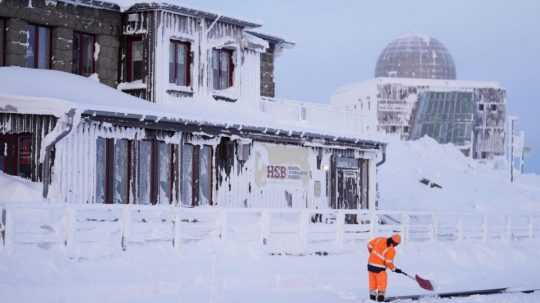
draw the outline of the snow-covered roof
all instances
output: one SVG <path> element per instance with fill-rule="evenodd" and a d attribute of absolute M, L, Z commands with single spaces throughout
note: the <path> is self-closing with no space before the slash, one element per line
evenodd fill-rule
<path fill-rule="evenodd" d="M 257 31 L 246 31 L 247 33 L 255 36 L 262 39 L 273 43 L 276 44 L 282 45 L 286 47 L 293 47 L 295 44 L 295 42 L 289 41 L 277 36 L 264 33 Z"/>
<path fill-rule="evenodd" d="M 237 25 L 250 28 L 261 27 L 261 22 L 249 20 L 247 18 L 232 16 L 229 14 L 224 14 L 220 12 L 216 12 L 211 9 L 196 7 L 192 5 L 186 5 L 186 1 L 170 0 L 86 0 L 58 0 L 62 2 L 80 6 L 85 6 L 94 8 L 125 12 L 126 11 L 134 11 L 160 9 L 176 12 L 181 14 L 213 20 L 219 17 L 221 22 Z"/>
<path fill-rule="evenodd" d="M 104 85 L 93 79 L 58 71 L 12 67 L 0 67 L 0 82 L 3 86 L 0 90 L 0 112 L 8 112 L 34 114 L 46 114 L 60 117 L 72 108 L 81 113 L 105 114 L 112 118 L 128 117 L 143 121 L 204 125 L 221 128 L 233 128 L 245 130 L 254 129 L 263 133 L 312 137 L 352 143 L 362 142 L 380 146 L 380 141 L 338 127 L 333 127 L 332 121 L 319 121 L 315 123 L 308 123 L 296 120 L 284 120 L 269 114 L 260 111 L 258 106 L 248 107 L 238 105 L 234 103 L 203 100 L 194 100 L 190 102 L 156 104 L 129 95 Z"/>
<path fill-rule="evenodd" d="M 491 81 L 482 81 L 460 80 L 451 80 L 429 79 L 403 78 L 382 77 L 369 80 L 345 85 L 337 89 L 336 93 L 341 93 L 353 90 L 362 90 L 371 89 L 379 85 L 390 84 L 398 84 L 403 86 L 420 87 L 428 87 L 434 89 L 465 89 L 488 88 L 502 89 L 501 85 L 497 82 Z"/>

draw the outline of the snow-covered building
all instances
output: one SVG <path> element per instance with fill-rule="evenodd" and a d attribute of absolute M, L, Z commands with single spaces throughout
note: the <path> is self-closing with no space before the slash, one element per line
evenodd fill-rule
<path fill-rule="evenodd" d="M 319 105 L 275 99 L 273 67 L 275 57 L 281 50 L 294 45 L 281 38 L 255 31 L 256 23 L 175 5 L 142 1 L 122 10 L 117 4 L 100 1 L 59 1 L 32 1 L 30 5 L 24 1 L 4 1 L 0 3 L 0 15 L 6 23 L 37 26 L 37 38 L 30 42 L 31 29 L 18 28 L 26 34 L 22 39 L 8 28 L 4 47 L 8 59 L 2 64 L 32 67 L 37 69 L 9 67 L 0 68 L 0 147 L 0 168 L 10 174 L 22 176 L 43 183 L 44 195 L 52 200 L 73 203 L 111 203 L 170 204 L 186 206 L 326 208 L 374 208 L 376 200 L 376 166 L 384 161 L 384 143 L 371 139 L 363 124 L 357 122 L 345 111 Z M 102 14 L 116 20 L 105 26 L 110 33 L 92 33 Z M 23 61 L 31 61 L 31 54 L 38 54 L 37 62 L 55 62 L 61 58 L 69 67 L 52 64 L 26 66 Z M 70 22 L 79 14 L 91 16 L 78 23 Z M 78 73 L 76 67 L 87 68 L 91 73 Z M 59 25 L 51 15 L 67 21 Z M 44 52 L 42 47 L 50 44 L 54 47 Z M 116 71 L 115 77 L 107 77 L 110 70 Z M 56 44 L 69 39 L 60 49 Z M 35 25 L 40 20 L 48 24 Z"/>
<path fill-rule="evenodd" d="M 405 35 L 390 43 L 382 52 L 376 67 L 374 79 L 348 85 L 339 88 L 331 99 L 332 104 L 358 114 L 364 120 L 365 128 L 375 129 L 380 132 L 399 135 L 404 139 L 416 138 L 420 135 L 430 135 L 437 139 L 446 138 L 439 143 L 457 143 L 467 155 L 473 150 L 471 156 L 477 159 L 491 159 L 505 154 L 506 90 L 495 82 L 455 80 L 456 72 L 453 59 L 445 47 L 438 40 L 420 35 Z M 416 125 L 419 108 L 423 118 L 427 118 L 424 114 L 428 112 L 442 115 L 450 111 L 454 112 L 463 110 L 456 107 L 456 98 L 461 94 L 471 94 L 475 104 L 471 109 L 467 108 L 467 115 L 472 115 L 471 127 L 466 127 L 461 120 L 444 118 L 446 127 L 439 127 L 430 131 L 422 130 L 422 126 Z M 463 139 L 451 140 L 455 137 L 454 131 L 461 132 L 462 128 L 467 133 L 456 135 Z M 437 109 L 427 108 L 431 104 L 441 104 Z M 434 102 L 435 98 L 442 102 Z M 463 140 L 466 136 L 471 140 Z M 411 133 L 416 128 L 416 134 Z"/>

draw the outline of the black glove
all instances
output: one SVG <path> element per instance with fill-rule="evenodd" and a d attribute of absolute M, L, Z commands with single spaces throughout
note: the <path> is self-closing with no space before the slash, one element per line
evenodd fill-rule
<path fill-rule="evenodd" d="M 397 268 L 395 268 L 394 271 L 395 273 L 402 274 L 403 272 L 401 269 Z"/>

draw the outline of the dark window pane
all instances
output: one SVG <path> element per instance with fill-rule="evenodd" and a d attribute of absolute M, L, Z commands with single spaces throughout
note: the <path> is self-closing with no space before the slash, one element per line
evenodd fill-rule
<path fill-rule="evenodd" d="M 94 36 L 85 34 L 81 34 L 81 42 L 82 40 L 81 47 L 82 51 L 81 55 L 82 59 L 82 72 L 81 74 L 86 76 L 90 75 L 94 73 Z"/>
<path fill-rule="evenodd" d="M 186 86 L 188 85 L 186 76 L 187 72 L 186 58 L 187 54 L 187 48 L 185 44 L 178 44 L 177 46 L 176 61 L 176 68 L 177 72 L 176 79 L 176 83 L 177 85 Z"/>
<path fill-rule="evenodd" d="M 159 199 L 160 203 L 166 204 L 171 203 L 171 182 L 174 182 L 171 178 L 171 145 L 163 142 L 159 142 Z"/>
<path fill-rule="evenodd" d="M 219 60 L 219 50 L 215 49 L 212 52 L 212 63 L 213 83 L 213 88 L 216 89 L 220 89 L 220 72 L 219 65 L 220 67 Z"/>
<path fill-rule="evenodd" d="M 212 150 L 210 146 L 203 146 L 200 151 L 199 170 L 199 205 L 210 205 L 211 201 L 211 170 Z"/>
<path fill-rule="evenodd" d="M 33 68 L 36 66 L 35 62 L 37 45 L 36 44 L 36 35 L 37 27 L 33 25 L 28 25 L 28 44 L 25 55 L 26 67 Z"/>
<path fill-rule="evenodd" d="M 113 199 L 114 203 L 126 203 L 129 201 L 128 198 L 128 148 L 129 142 L 125 139 L 116 140 L 114 151 L 114 188 Z"/>
<path fill-rule="evenodd" d="M 139 141 L 138 158 L 138 172 L 137 176 L 138 184 L 137 192 L 138 204 L 150 204 L 150 194 L 151 162 L 151 157 L 152 143 L 149 141 Z"/>
<path fill-rule="evenodd" d="M 176 47 L 175 46 L 176 44 L 172 42 L 170 43 L 169 52 L 169 83 L 175 83 L 175 55 L 176 57 L 175 51 Z"/>
<path fill-rule="evenodd" d="M 78 74 L 80 74 L 80 62 L 81 42 L 80 35 L 76 33 L 74 34 L 73 43 L 73 54 L 72 69 L 73 73 Z"/>
<path fill-rule="evenodd" d="M 6 65 L 5 64 L 4 60 L 5 52 L 4 38 L 5 36 L 5 20 L 1 19 L 0 20 L 0 66 Z"/>
<path fill-rule="evenodd" d="M 49 28 L 43 27 L 38 27 L 38 35 L 39 33 L 38 42 L 38 62 L 37 67 L 43 69 L 49 69 L 50 65 L 50 33 Z"/>
<path fill-rule="evenodd" d="M 132 40 L 131 43 L 131 70 L 130 81 L 142 80 L 143 72 L 143 44 L 142 40 Z"/>
<path fill-rule="evenodd" d="M 181 167 L 182 171 L 181 178 L 181 200 L 183 205 L 190 207 L 192 206 L 192 179 L 193 173 L 192 169 L 193 163 L 193 146 L 188 144 L 184 144 L 181 153 Z"/>
<path fill-rule="evenodd" d="M 105 187 L 106 171 L 105 173 L 106 168 L 105 164 L 106 164 L 105 158 L 106 152 L 106 140 L 103 138 L 98 138 L 96 142 L 96 201 L 98 203 L 105 203 Z"/>
<path fill-rule="evenodd" d="M 230 58 L 231 60 L 230 54 L 228 51 L 222 50 L 220 56 L 220 84 L 221 84 L 220 88 L 223 89 L 227 88 L 231 86 L 229 82 L 230 64 Z"/>

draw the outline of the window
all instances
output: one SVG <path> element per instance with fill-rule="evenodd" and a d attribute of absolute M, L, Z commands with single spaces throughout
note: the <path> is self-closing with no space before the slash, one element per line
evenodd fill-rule
<path fill-rule="evenodd" d="M 181 86 L 191 86 L 190 63 L 190 45 L 188 42 L 172 41 L 170 43 L 169 66 L 169 82 Z"/>
<path fill-rule="evenodd" d="M 495 104 L 491 104 L 490 108 L 491 106 L 491 111 L 497 111 L 497 105 Z"/>
<path fill-rule="evenodd" d="M 192 207 L 204 205 L 212 205 L 212 147 L 206 145 L 200 146 L 196 146 L 189 144 L 184 144 L 182 152 L 182 169 L 181 196 L 182 204 L 187 207 Z"/>
<path fill-rule="evenodd" d="M 77 32 L 75 31 L 73 41 L 73 73 L 81 75 L 88 76 L 95 72 L 95 62 L 94 58 L 95 46 L 95 37 L 94 35 Z"/>
<path fill-rule="evenodd" d="M 29 24 L 27 28 L 28 32 L 28 44 L 25 57 L 26 63 L 25 67 L 45 69 L 50 69 L 51 53 L 51 30 L 47 27 Z"/>
<path fill-rule="evenodd" d="M 130 82 L 138 80 L 142 80 L 143 76 L 143 63 L 144 45 L 141 37 L 131 37 L 128 39 L 127 62 L 127 81 Z"/>
<path fill-rule="evenodd" d="M 0 19 L 0 66 L 4 66 L 5 64 L 5 21 L 4 19 Z"/>
<path fill-rule="evenodd" d="M 478 106 L 479 111 L 483 111 L 484 109 L 484 104 L 479 104 L 479 108 Z"/>
<path fill-rule="evenodd" d="M 227 49 L 213 49 L 212 58 L 213 85 L 213 88 L 219 90 L 228 88 L 232 86 L 233 84 L 234 67 L 233 60 L 233 50 Z"/>
<path fill-rule="evenodd" d="M 132 203 L 145 204 L 170 204 L 177 200 L 177 188 L 176 183 L 178 179 L 176 154 L 178 145 L 170 144 L 155 140 L 132 141 L 125 139 L 113 139 L 97 138 L 96 184 L 96 203 L 120 203 L 127 204 L 134 199 Z M 133 191 L 135 195 L 130 194 Z"/>
<path fill-rule="evenodd" d="M 18 134 L 0 135 L 0 170 L 7 174 L 30 179 L 32 170 L 32 135 L 28 133 L 24 133 L 22 134 Z"/>

